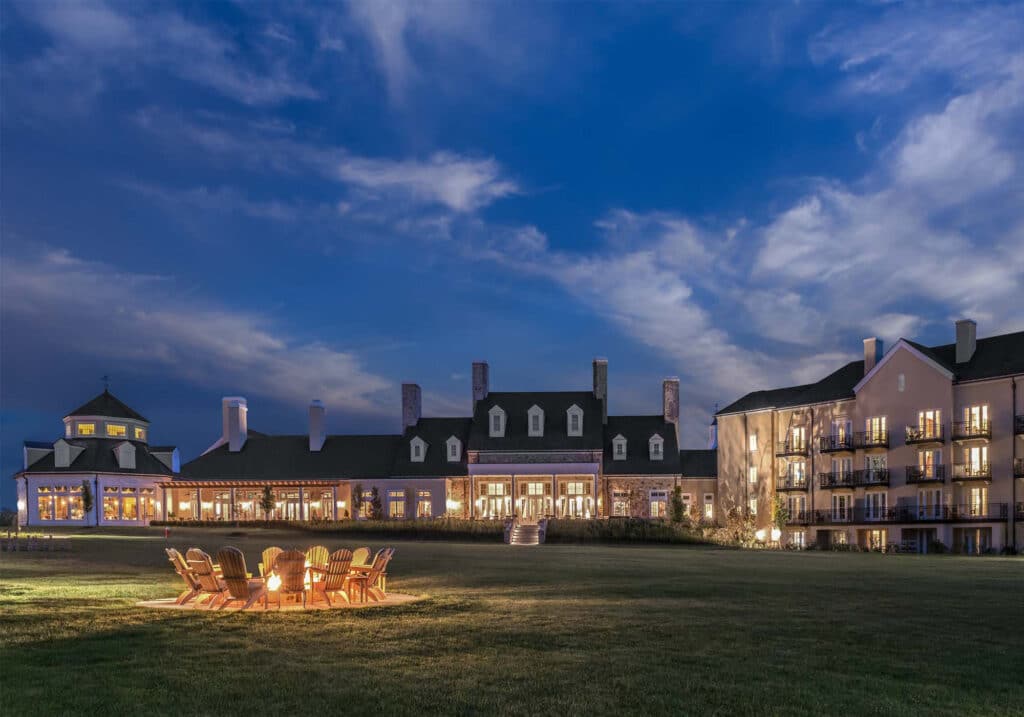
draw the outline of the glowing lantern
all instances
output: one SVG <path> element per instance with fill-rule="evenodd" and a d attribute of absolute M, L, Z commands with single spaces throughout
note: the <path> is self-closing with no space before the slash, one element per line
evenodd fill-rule
<path fill-rule="evenodd" d="M 774 542 L 778 542 L 781 537 L 781 530 L 777 528 L 772 528 L 771 533 L 771 540 Z"/>
<path fill-rule="evenodd" d="M 755 537 L 758 542 L 764 542 L 766 537 L 766 532 L 764 529 L 760 529 L 755 532 Z"/>

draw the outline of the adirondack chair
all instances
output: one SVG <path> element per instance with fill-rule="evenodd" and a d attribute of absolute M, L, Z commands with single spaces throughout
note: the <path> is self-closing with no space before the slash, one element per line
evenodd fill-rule
<path fill-rule="evenodd" d="M 317 594 L 322 595 L 329 606 L 333 606 L 331 599 L 331 594 L 339 595 L 347 602 L 351 603 L 351 596 L 347 593 L 350 588 L 349 571 L 352 560 L 352 552 L 346 549 L 340 549 L 331 554 L 328 559 L 322 581 L 313 582 L 313 593 L 311 597 L 314 601 Z"/>
<path fill-rule="evenodd" d="M 386 568 L 394 553 L 394 549 L 390 548 L 385 548 L 377 552 L 371 569 L 365 575 L 366 584 L 365 589 L 368 596 L 372 599 L 379 602 L 386 599 Z"/>
<path fill-rule="evenodd" d="M 315 545 L 307 548 L 305 555 L 306 560 L 311 566 L 321 572 L 326 569 L 329 557 L 329 551 L 324 545 Z"/>
<path fill-rule="evenodd" d="M 236 548 L 230 546 L 221 549 L 217 554 L 217 558 L 222 570 L 222 579 L 227 589 L 227 594 L 220 604 L 219 609 L 224 609 L 229 603 L 243 602 L 242 609 L 246 609 L 252 606 L 259 598 L 264 598 L 264 608 L 267 608 L 267 593 L 265 585 L 262 579 L 252 580 L 250 575 L 246 570 L 244 555 Z"/>
<path fill-rule="evenodd" d="M 352 565 L 354 567 L 364 566 L 368 567 L 370 552 L 369 547 L 360 547 L 353 552 Z"/>
<path fill-rule="evenodd" d="M 269 576 L 273 570 L 274 565 L 276 558 L 284 551 L 279 547 L 274 546 L 266 548 L 262 553 L 261 560 L 259 564 L 260 575 L 265 578 Z"/>
<path fill-rule="evenodd" d="M 274 570 L 275 574 L 281 578 L 281 584 L 277 591 L 278 603 L 280 610 L 283 598 L 297 595 L 301 596 L 303 608 L 306 606 L 307 592 L 305 581 L 307 570 L 305 564 L 306 560 L 303 552 L 296 550 L 287 550 L 278 555 L 275 561 Z"/>
<path fill-rule="evenodd" d="M 165 551 L 171 564 L 175 571 L 182 579 L 185 584 L 186 588 L 175 600 L 175 604 L 182 605 L 194 598 L 200 593 L 200 586 L 194 574 L 188 565 L 184 557 L 176 549 L 168 548 Z"/>
<path fill-rule="evenodd" d="M 208 596 L 203 603 L 207 608 L 211 608 L 224 598 L 227 592 L 227 588 L 218 576 L 212 560 L 208 554 L 197 548 L 187 550 L 186 556 L 189 567 L 193 572 L 200 587 L 200 595 L 195 599 L 198 605 L 202 596 Z"/>

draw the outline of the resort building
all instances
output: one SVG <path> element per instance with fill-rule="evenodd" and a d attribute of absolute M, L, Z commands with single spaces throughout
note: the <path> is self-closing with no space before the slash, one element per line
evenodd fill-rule
<path fill-rule="evenodd" d="M 608 416 L 608 361 L 594 360 L 591 390 L 558 392 L 491 392 L 487 362 L 472 364 L 472 416 L 449 418 L 421 416 L 421 389 L 417 384 L 402 385 L 402 433 L 381 435 L 326 435 L 324 406 L 315 400 L 310 406 L 308 433 L 296 435 L 269 435 L 249 429 L 248 401 L 236 396 L 222 401 L 222 435 L 207 451 L 162 483 L 168 519 L 198 520 L 331 520 L 372 516 L 375 494 L 383 517 L 394 519 L 449 517 L 484 519 L 596 518 L 608 516 L 666 518 L 672 490 L 679 485 L 694 514 L 715 520 L 715 452 L 678 450 L 679 381 L 665 378 L 661 413 L 641 416 Z"/>
<path fill-rule="evenodd" d="M 718 412 L 718 484 L 722 509 L 753 513 L 759 527 L 770 527 L 774 499 L 782 498 L 787 523 L 782 540 L 798 546 L 855 544 L 870 549 L 894 544 L 923 553 L 943 547 L 973 553 L 1022 546 L 1024 446 L 1024 331 L 978 339 L 974 320 L 956 321 L 954 343 L 930 347 L 902 338 L 884 354 L 878 337 L 864 340 L 864 359 L 846 364 L 816 383 L 750 393 Z"/>
<path fill-rule="evenodd" d="M 140 526 L 163 517 L 165 507 L 161 485 L 179 469 L 178 451 L 174 446 L 151 446 L 148 442 L 150 425 L 147 419 L 105 390 L 101 394 L 65 416 L 63 436 L 52 443 L 25 442 L 23 470 L 15 474 L 19 523 L 23 525 L 95 525 Z"/>

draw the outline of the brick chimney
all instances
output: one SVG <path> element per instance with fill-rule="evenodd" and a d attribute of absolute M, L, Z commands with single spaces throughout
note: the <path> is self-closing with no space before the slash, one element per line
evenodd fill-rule
<path fill-rule="evenodd" d="M 679 404 L 680 382 L 677 377 L 671 377 L 663 379 L 663 416 L 665 421 L 674 424 L 678 444 L 679 434 Z"/>
<path fill-rule="evenodd" d="M 223 397 L 222 404 L 223 440 L 228 444 L 230 452 L 237 452 L 241 451 L 247 439 L 247 400 L 243 397 Z"/>
<path fill-rule="evenodd" d="M 593 361 L 593 390 L 595 398 L 601 400 L 603 408 L 602 420 L 602 424 L 607 424 L 608 414 L 608 361 L 604 358 L 595 358 Z"/>
<path fill-rule="evenodd" d="M 422 402 L 421 389 L 418 384 L 408 383 L 402 383 L 402 426 L 403 430 L 416 425 L 421 417 Z"/>
<path fill-rule="evenodd" d="M 489 392 L 489 367 L 487 362 L 480 361 L 472 363 L 472 392 L 473 408 L 480 401 L 486 398 Z"/>
<path fill-rule="evenodd" d="M 883 342 L 880 338 L 874 337 L 864 339 L 864 374 L 869 373 L 883 356 Z"/>
<path fill-rule="evenodd" d="M 956 336 L 956 340 L 955 359 L 957 364 L 969 362 L 974 355 L 976 348 L 976 338 L 977 326 L 975 321 L 970 319 L 957 320 L 955 324 Z"/>
<path fill-rule="evenodd" d="M 309 407 L 309 448 L 310 452 L 319 452 L 325 443 L 326 437 L 325 407 L 320 400 L 313 400 Z"/>

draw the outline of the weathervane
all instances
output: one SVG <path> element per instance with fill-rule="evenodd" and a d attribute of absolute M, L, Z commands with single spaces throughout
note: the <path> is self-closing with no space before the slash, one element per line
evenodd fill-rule
<path fill-rule="evenodd" d="M 105 374 L 101 377 L 101 379 L 104 384 L 104 389 L 105 391 L 109 391 L 109 383 L 110 379 L 109 375 Z"/>

